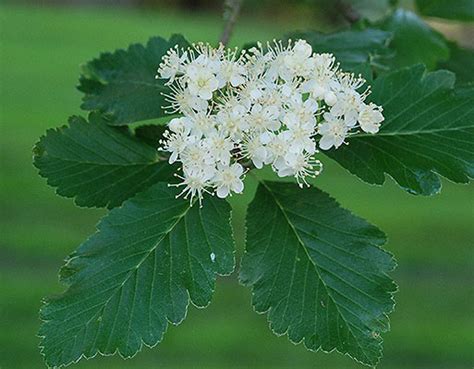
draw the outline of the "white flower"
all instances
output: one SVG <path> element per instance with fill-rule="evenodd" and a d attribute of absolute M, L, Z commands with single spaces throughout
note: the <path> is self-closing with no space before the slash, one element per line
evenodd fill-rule
<path fill-rule="evenodd" d="M 248 73 L 249 79 L 268 78 L 268 64 L 272 61 L 273 55 L 269 52 L 264 52 L 262 43 L 258 42 L 256 47 L 252 47 L 246 55 L 246 68 Z"/>
<path fill-rule="evenodd" d="M 283 140 L 289 143 L 288 151 L 293 153 L 297 153 L 305 151 L 311 154 L 315 153 L 316 149 L 316 145 L 313 139 L 315 133 L 315 129 L 313 124 L 309 123 L 305 123 L 295 126 L 295 127 L 281 133 L 280 134 Z"/>
<path fill-rule="evenodd" d="M 355 77 L 354 75 L 345 73 L 339 73 L 338 78 L 340 85 L 340 91 L 336 92 L 337 102 L 331 107 L 330 112 L 333 116 L 339 117 L 343 116 L 345 123 L 349 127 L 354 127 L 357 122 L 358 116 L 366 94 L 361 94 L 356 90 L 361 87 L 365 81 L 359 77 Z"/>
<path fill-rule="evenodd" d="M 242 145 L 242 149 L 244 157 L 250 159 L 257 169 L 261 169 L 266 161 L 268 155 L 266 147 L 263 145 L 259 135 L 251 135 L 244 138 Z"/>
<path fill-rule="evenodd" d="M 172 48 L 167 52 L 167 56 L 161 64 L 160 64 L 156 78 L 166 79 L 168 80 L 167 84 L 173 83 L 175 78 L 178 73 L 183 73 L 183 67 L 188 59 L 186 50 L 180 57 L 176 48 Z"/>
<path fill-rule="evenodd" d="M 216 174 L 213 180 L 216 187 L 216 193 L 218 197 L 223 198 L 227 197 L 230 193 L 231 190 L 236 193 L 240 193 L 243 191 L 244 185 L 241 177 L 244 171 L 242 165 L 235 163 L 229 166 L 218 165 Z"/>
<path fill-rule="evenodd" d="M 330 106 L 334 106 L 337 102 L 337 98 L 336 94 L 332 91 L 327 91 L 324 95 L 323 97 L 326 104 Z"/>
<path fill-rule="evenodd" d="M 338 148 L 344 141 L 346 137 L 348 132 L 348 128 L 342 119 L 338 118 L 326 113 L 324 116 L 326 122 L 319 125 L 318 132 L 321 136 L 319 143 L 319 147 L 324 150 L 328 150 L 332 147 Z"/>
<path fill-rule="evenodd" d="M 304 92 L 309 92 L 314 99 L 319 100 L 326 100 L 327 97 L 329 100 L 332 95 L 328 95 L 329 93 L 338 89 L 340 84 L 335 76 L 337 68 L 334 66 L 335 58 L 330 54 L 316 54 L 314 57 L 314 68 L 306 81 L 302 83 L 302 88 Z M 332 105 L 328 101 L 326 101 L 327 104 Z"/>
<path fill-rule="evenodd" d="M 286 79 L 290 79 L 293 77 L 307 76 L 314 69 L 315 63 L 314 59 L 312 57 L 312 47 L 304 40 L 298 40 L 295 44 L 291 52 L 285 55 L 283 59 L 284 66 L 288 69 L 288 73 L 284 73 Z"/>
<path fill-rule="evenodd" d="M 279 111 L 281 111 L 284 104 L 284 99 L 279 90 L 277 85 L 273 83 L 266 83 L 263 92 L 260 97 L 255 101 L 259 104 L 268 108 L 273 107 Z"/>
<path fill-rule="evenodd" d="M 224 165 L 229 165 L 232 153 L 231 153 L 234 148 L 234 144 L 232 140 L 222 131 L 218 130 L 214 130 L 213 132 L 208 134 L 204 141 L 204 145 L 207 149 L 207 150 L 214 163 L 220 163 Z"/>
<path fill-rule="evenodd" d="M 284 164 L 284 157 L 289 151 L 290 143 L 284 135 L 276 135 L 272 133 L 269 133 L 262 135 L 261 140 L 264 143 L 269 142 L 266 146 L 267 150 L 267 158 L 266 163 L 272 163 L 273 166 L 278 169 Z"/>
<path fill-rule="evenodd" d="M 224 60 L 217 74 L 217 77 L 219 81 L 219 88 L 224 87 L 229 82 L 233 87 L 237 87 L 245 83 L 246 79 L 247 71 L 245 67 L 237 62 L 234 61 Z"/>
<path fill-rule="evenodd" d="M 165 108 L 168 113 L 172 114 L 176 113 L 189 114 L 195 111 L 203 111 L 207 110 L 208 106 L 208 102 L 205 100 L 191 94 L 188 88 L 184 86 L 182 81 L 179 81 L 174 84 L 170 86 L 171 92 L 170 94 L 164 94 L 166 101 L 171 104 Z"/>
<path fill-rule="evenodd" d="M 164 133 L 165 140 L 160 141 L 163 145 L 163 150 L 171 153 L 169 159 L 169 163 L 171 164 L 177 161 L 179 156 L 183 153 L 188 146 L 196 139 L 195 136 L 188 136 L 188 132 L 187 133 L 185 129 L 172 133 L 168 131 Z"/>
<path fill-rule="evenodd" d="M 207 113 L 207 112 L 200 111 L 198 112 L 193 112 L 186 118 L 188 123 L 190 134 L 196 136 L 200 138 L 207 135 L 215 130 L 216 121 L 216 117 Z"/>
<path fill-rule="evenodd" d="M 274 41 L 273 44 L 267 44 L 268 52 L 264 57 L 267 65 L 267 69 L 265 72 L 266 75 L 265 78 L 270 81 L 275 81 L 280 78 L 286 81 L 291 80 L 292 76 L 291 71 L 286 67 L 285 62 L 285 58 L 289 53 L 287 47 L 283 46 L 282 42 L 278 42 Z"/>
<path fill-rule="evenodd" d="M 286 168 L 281 172 L 287 176 L 291 175 L 295 177 L 301 188 L 303 184 L 308 185 L 305 177 L 311 177 L 313 178 L 320 174 L 322 167 L 322 163 L 318 160 L 314 159 L 310 154 L 306 154 L 299 152 L 301 153 L 289 153 L 285 156 Z"/>
<path fill-rule="evenodd" d="M 191 56 L 191 61 L 186 65 L 184 69 L 186 74 L 190 68 L 194 68 L 194 67 L 207 69 L 209 71 L 214 74 L 218 73 L 222 60 L 223 52 L 222 48 L 212 48 L 209 44 L 200 43 L 192 45 L 195 49 L 190 52 Z M 194 52 L 197 52 L 197 56 L 196 58 Z"/>
<path fill-rule="evenodd" d="M 233 106 L 227 106 L 216 114 L 216 119 L 219 129 L 221 129 L 230 137 L 235 140 L 239 141 L 242 137 L 242 133 L 249 128 L 249 124 L 246 118 L 247 109 L 241 105 L 237 105 Z"/>
<path fill-rule="evenodd" d="M 288 129 L 280 134 L 284 140 L 290 143 L 289 152 L 296 153 L 305 151 L 311 154 L 315 153 L 316 147 L 313 137 L 315 133 L 316 123 L 315 113 L 316 113 L 318 106 L 314 100 L 308 99 L 303 103 L 293 104 L 290 109 L 285 115 L 283 119 L 283 122 Z"/>
<path fill-rule="evenodd" d="M 299 82 L 298 80 L 291 80 L 283 84 L 281 84 L 279 89 L 281 94 L 283 98 L 284 99 L 291 104 L 292 103 L 300 101 L 302 93 Z"/>
<path fill-rule="evenodd" d="M 279 129 L 281 125 L 278 119 L 279 115 L 279 111 L 276 106 L 272 106 L 264 107 L 261 104 L 257 103 L 252 106 L 252 107 L 246 119 L 247 119 L 250 129 L 259 132 L 263 132 L 267 130 L 271 131 L 275 131 Z"/>
<path fill-rule="evenodd" d="M 217 90 L 219 86 L 219 81 L 216 77 L 205 64 L 196 63 L 194 64 L 190 64 L 186 69 L 186 75 L 189 79 L 188 84 L 188 88 L 190 93 L 194 96 L 196 96 L 205 100 L 209 100 L 212 98 L 213 92 Z"/>
<path fill-rule="evenodd" d="M 304 102 L 300 99 L 296 101 L 292 101 L 289 107 L 289 111 L 295 115 L 296 120 L 292 121 L 287 120 L 285 123 L 290 128 L 294 128 L 294 122 L 299 122 L 303 124 L 308 123 L 316 124 L 316 120 L 315 116 L 317 112 L 319 107 L 317 101 L 311 98 L 309 98 Z"/>
<path fill-rule="evenodd" d="M 382 112 L 382 108 L 378 106 L 373 103 L 367 104 L 369 105 L 363 104 L 358 116 L 358 121 L 362 130 L 366 132 L 374 134 L 378 132 L 381 123 L 384 119 Z"/>
<path fill-rule="evenodd" d="M 344 93 L 340 93 L 337 97 L 337 101 L 330 110 L 331 114 L 336 117 L 343 117 L 345 124 L 349 127 L 353 127 L 356 125 L 359 113 L 360 108 L 362 104 L 362 99 L 360 95 L 355 91 L 345 91 Z"/>
<path fill-rule="evenodd" d="M 168 127 L 172 132 L 177 133 L 183 133 L 187 135 L 191 130 L 193 124 L 192 120 L 188 117 L 178 117 L 180 118 L 175 118 L 169 121 L 168 126 Z"/>
<path fill-rule="evenodd" d="M 180 154 L 180 159 L 184 166 L 185 167 L 196 167 L 203 168 L 213 164 L 213 158 L 209 154 L 206 146 L 203 141 L 199 140 L 196 136 L 190 136 L 191 138 L 184 149 Z"/>
<path fill-rule="evenodd" d="M 175 47 L 166 54 L 158 69 L 159 77 L 164 78 L 171 91 L 163 96 L 170 105 L 166 107 L 168 113 L 180 113 L 182 117 L 171 119 L 160 145 L 160 149 L 169 153 L 169 163 L 179 162 L 182 166 L 182 182 L 176 186 L 185 186 L 179 196 L 190 197 L 192 204 L 197 196 L 201 203 L 204 193 L 216 194 L 220 199 L 243 191 L 244 166 L 262 168 L 267 164 L 281 177 L 294 176 L 300 186 L 307 184 L 307 178 L 319 175 L 323 166 L 317 158 L 316 140 L 322 150 L 340 147 L 349 134 L 356 134 L 358 129 L 370 133 L 377 133 L 383 119 L 382 108 L 373 103 L 365 103 L 369 90 L 358 91 L 366 82 L 360 77 L 340 71 L 333 55 L 314 53 L 310 45 L 304 40 L 298 40 L 294 43 L 272 42 L 265 48 L 260 44 L 246 52 L 227 49 L 222 45 L 216 48 L 204 43 L 195 44 L 185 51 Z"/>
<path fill-rule="evenodd" d="M 255 102 L 263 96 L 266 86 L 265 81 L 258 79 L 256 80 L 251 80 L 247 81 L 244 85 L 240 86 L 239 92 L 239 97 L 243 104 L 249 108 Z"/>
<path fill-rule="evenodd" d="M 202 205 L 201 201 L 205 192 L 209 193 L 207 188 L 210 184 L 211 180 L 215 174 L 215 169 L 212 167 L 183 167 L 183 177 L 178 177 L 182 179 L 182 183 L 173 186 L 179 187 L 184 185 L 184 189 L 176 196 L 178 197 L 184 195 L 184 199 L 190 198 L 191 205 L 193 204 L 194 196 L 198 198 L 200 205 Z"/>

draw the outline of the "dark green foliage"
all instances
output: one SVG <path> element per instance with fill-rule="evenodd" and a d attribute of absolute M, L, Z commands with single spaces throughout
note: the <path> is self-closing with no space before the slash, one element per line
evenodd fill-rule
<path fill-rule="evenodd" d="M 376 184 L 384 184 L 386 172 L 402 187 L 413 194 L 431 195 L 440 191 L 441 185 L 439 174 L 457 183 L 468 183 L 470 178 L 474 177 L 474 103 L 474 88 L 470 87 L 460 90 L 454 89 L 455 77 L 453 73 L 444 70 L 427 73 L 423 66 L 415 66 L 410 68 L 399 70 L 375 80 L 370 99 L 383 107 L 385 119 L 377 135 L 361 134 L 348 138 L 348 144 L 326 153 L 352 173 L 369 183 Z"/>
<path fill-rule="evenodd" d="M 241 268 L 240 278 L 244 285 L 252 287 L 254 309 L 260 313 L 267 313 L 271 329 L 277 334 L 287 334 L 293 343 L 303 342 L 308 349 L 330 351 L 335 349 L 350 356 L 367 365 L 375 365 L 381 356 L 381 333 L 389 329 L 388 313 L 392 311 L 394 304 L 392 294 L 397 287 L 386 274 L 396 266 L 391 256 L 380 248 L 386 241 L 385 236 L 380 230 L 341 208 L 337 202 L 315 187 L 302 189 L 291 183 L 263 182 L 259 186 L 255 198 L 249 207 L 246 220 L 247 232 L 247 245 Z"/>
<path fill-rule="evenodd" d="M 376 67 L 382 67 L 386 64 L 386 60 L 389 55 L 388 44 L 391 34 L 387 32 L 377 29 L 366 29 L 364 30 L 356 30 L 337 32 L 338 33 L 325 34 L 317 32 L 296 32 L 288 35 L 286 38 L 297 39 L 304 39 L 312 45 L 314 51 L 318 53 L 333 53 L 343 69 L 351 70 L 360 66 L 360 64 L 368 63 Z"/>
<path fill-rule="evenodd" d="M 107 117 L 111 125 L 121 125 L 165 116 L 163 106 L 169 105 L 162 94 L 171 92 L 164 84 L 165 80 L 155 79 L 156 72 L 159 64 L 166 51 L 177 44 L 183 47 L 189 45 L 182 36 L 174 35 L 168 40 L 158 37 L 151 38 L 145 46 L 138 44 L 131 45 L 127 50 L 118 50 L 113 53 L 106 53 L 84 65 L 78 89 L 86 94 L 83 99 L 82 108 L 86 110 L 98 110 Z"/>
<path fill-rule="evenodd" d="M 461 47 L 454 43 L 449 43 L 450 53 L 450 58 L 446 62 L 440 63 L 439 67 L 447 69 L 455 73 L 456 75 L 456 83 L 460 84 L 465 83 L 474 82 L 474 50 L 466 48 Z"/>
<path fill-rule="evenodd" d="M 167 123 L 172 117 L 165 114 L 163 106 L 168 104 L 163 95 L 171 90 L 154 76 L 162 57 L 170 47 L 188 45 L 183 37 L 174 35 L 168 40 L 158 37 L 150 39 L 145 46 L 134 44 L 127 49 L 103 54 L 84 66 L 78 89 L 84 93 L 82 109 L 92 111 L 88 120 L 72 116 L 68 126 L 48 131 L 36 146 L 34 163 L 60 195 L 73 198 L 79 206 L 115 208 L 98 224 L 98 231 L 73 253 L 61 271 L 61 278 L 68 286 L 66 293 L 48 300 L 41 310 L 42 327 L 40 331 L 42 351 L 49 366 L 58 367 L 98 354 L 112 354 L 118 351 L 124 357 L 131 357 L 145 345 L 153 346 L 161 341 L 169 323 L 178 324 L 184 319 L 190 301 L 198 307 L 207 306 L 212 297 L 216 276 L 230 274 L 234 267 L 234 248 L 230 223 L 230 206 L 224 201 L 206 195 L 202 209 L 176 197 L 179 190 L 168 186 L 176 170 L 157 149 Z M 253 288 L 253 304 L 257 312 L 267 313 L 271 328 L 277 334 L 287 334 L 293 343 L 303 342 L 309 350 L 340 351 L 367 365 L 375 366 L 382 355 L 382 334 L 390 329 L 387 314 L 393 310 L 396 286 L 387 274 L 396 266 L 393 257 L 380 248 L 387 240 L 380 230 L 340 207 L 336 201 L 317 188 L 300 189 L 289 183 L 261 182 L 247 215 L 247 243 L 240 273 L 242 283 Z M 378 25 L 363 29 L 367 23 L 361 21 L 350 30 L 329 34 L 310 32 L 293 33 L 286 38 L 307 40 L 318 53 L 333 53 L 343 69 L 363 74 L 372 86 L 371 100 L 384 108 L 385 120 L 378 135 L 358 134 L 347 138 L 348 144 L 326 153 L 349 171 L 370 184 L 383 184 L 386 173 L 410 193 L 429 195 L 440 192 L 440 175 L 458 183 L 467 183 L 474 175 L 474 86 L 464 85 L 454 88 L 455 75 L 448 71 L 425 72 L 440 66 L 456 72 L 462 83 L 472 81 L 472 51 L 451 44 L 414 14 L 399 9 Z M 440 12 L 442 1 L 416 1 L 423 14 L 435 15 Z M 459 10 L 461 2 L 450 13 L 467 20 L 470 12 Z M 145 120 L 154 120 L 132 130 L 125 125 Z"/>
<path fill-rule="evenodd" d="M 159 140 L 163 139 L 163 135 L 167 129 L 167 127 L 163 125 L 156 125 L 150 124 L 148 125 L 139 126 L 135 130 L 135 136 L 142 141 L 146 143 L 155 149 L 159 147 Z"/>
<path fill-rule="evenodd" d="M 49 299 L 41 310 L 41 318 L 44 322 L 40 331 L 42 351 L 49 367 L 59 367 L 76 361 L 83 357 L 91 358 L 98 353 L 112 354 L 117 351 L 124 357 L 130 357 L 140 351 L 143 345 L 153 346 L 161 341 L 169 323 L 178 324 L 184 319 L 190 301 L 198 307 L 208 306 L 213 293 L 216 275 L 226 275 L 232 272 L 234 265 L 234 248 L 230 225 L 230 207 L 225 201 L 209 197 L 204 200 L 204 207 L 190 206 L 189 202 L 174 198 L 178 191 L 161 182 L 125 202 L 123 206 L 110 212 L 98 225 L 98 232 L 88 239 L 70 257 L 61 271 L 61 280 L 69 286 L 65 294 Z"/>
<path fill-rule="evenodd" d="M 419 11 L 422 15 L 442 18 L 461 21 L 465 21 L 469 22 L 474 21 L 474 0 L 416 0 L 416 5 Z"/>
<path fill-rule="evenodd" d="M 449 56 L 449 49 L 443 36 L 433 29 L 415 14 L 409 11 L 399 9 L 380 25 L 383 29 L 392 33 L 392 38 L 390 44 L 390 48 L 395 51 L 395 56 L 388 61 L 392 69 L 408 66 L 415 64 L 422 63 L 426 65 L 428 69 L 434 69 L 439 62 L 447 60 Z"/>
<path fill-rule="evenodd" d="M 144 144 L 130 134 L 126 128 L 111 127 L 96 113 L 89 116 L 89 122 L 80 117 L 71 117 L 67 126 L 48 131 L 40 140 L 35 148 L 34 164 L 39 169 L 40 175 L 47 178 L 49 184 L 57 189 L 57 193 L 63 196 L 75 198 L 76 205 L 91 207 L 111 207 L 119 206 L 122 202 L 159 181 L 168 182 L 176 169 L 167 163 L 166 158 L 160 157 L 156 149 Z"/>

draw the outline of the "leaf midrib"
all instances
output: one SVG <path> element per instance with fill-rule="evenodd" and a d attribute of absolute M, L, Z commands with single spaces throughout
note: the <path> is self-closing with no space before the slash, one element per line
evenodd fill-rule
<path fill-rule="evenodd" d="M 59 161 L 68 162 L 86 165 L 92 165 L 105 167 L 112 166 L 122 167 L 141 166 L 145 166 L 152 165 L 165 161 L 160 159 L 158 155 L 152 160 L 145 162 L 130 162 L 126 163 L 110 162 L 106 163 L 106 162 L 82 161 L 73 159 L 68 159 L 58 156 L 53 156 L 46 152 L 49 157 Z M 38 156 L 38 158 L 44 157 L 44 155 Z"/>
<path fill-rule="evenodd" d="M 312 265 L 318 277 L 325 289 L 328 297 L 330 297 L 338 313 L 344 321 L 349 331 L 353 337 L 357 345 L 360 349 L 368 363 L 372 362 L 367 355 L 363 347 L 360 345 L 356 335 L 355 335 L 350 327 L 352 324 L 346 320 L 343 314 L 341 313 L 337 303 L 332 295 L 332 289 L 327 286 L 319 271 L 318 266 L 314 262 L 312 258 L 309 254 L 302 239 L 286 213 L 282 205 L 278 199 L 268 185 L 263 181 L 259 181 L 264 187 L 274 200 L 285 219 L 295 235 L 300 245 L 303 249 L 308 258 Z"/>
<path fill-rule="evenodd" d="M 419 135 L 436 133 L 443 132 L 458 131 L 462 131 L 466 129 L 474 129 L 474 126 L 470 125 L 469 126 L 455 127 L 444 128 L 436 129 L 425 130 L 407 131 L 403 131 L 385 132 L 383 131 L 376 134 L 372 134 L 364 133 L 354 135 L 348 139 L 350 140 L 353 139 L 370 137 L 375 138 L 382 136 L 398 136 L 415 135 Z"/>
<path fill-rule="evenodd" d="M 142 80 L 122 79 L 101 80 L 93 78 L 89 78 L 88 81 L 98 82 L 102 84 L 103 86 L 118 85 L 122 85 L 126 84 L 142 86 L 151 87 L 165 91 L 166 91 L 170 90 L 164 84 L 160 83 L 155 83 L 147 82 Z M 89 93 L 88 93 L 85 95 L 93 95 Z"/>
<path fill-rule="evenodd" d="M 189 205 L 183 213 L 178 216 L 176 220 L 167 231 L 163 232 L 162 236 L 157 240 L 155 244 L 145 255 L 137 264 L 134 268 L 129 270 L 126 277 L 124 279 L 120 284 L 113 288 L 110 297 L 103 303 L 99 313 L 99 317 L 102 318 L 104 309 L 105 307 L 115 295 L 118 290 L 122 289 L 125 284 L 129 279 L 133 272 L 139 269 L 142 264 L 156 248 L 160 245 L 164 238 L 172 232 L 172 231 L 180 222 L 187 214 L 190 209 L 191 209 L 192 205 Z M 84 324 L 86 326 L 96 317 L 96 313 Z M 78 334 L 74 335 L 74 339 L 76 338 Z"/>

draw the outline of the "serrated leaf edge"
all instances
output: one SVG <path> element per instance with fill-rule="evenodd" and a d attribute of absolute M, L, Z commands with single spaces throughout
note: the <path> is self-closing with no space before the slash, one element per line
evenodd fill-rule
<path fill-rule="evenodd" d="M 252 285 L 244 284 L 239 273 L 238 279 L 240 284 L 245 287 L 250 287 L 251 291 L 251 304 L 254 312 L 260 315 L 267 315 L 267 321 L 269 324 L 269 329 L 278 337 L 287 335 L 289 341 L 296 346 L 302 343 L 307 350 L 316 353 L 320 351 L 324 353 L 331 353 L 335 351 L 342 355 L 347 356 L 359 363 L 363 365 L 375 368 L 379 364 L 381 359 L 383 356 L 382 343 L 383 345 L 383 338 L 379 343 L 381 350 L 376 362 L 372 365 L 364 362 L 352 356 L 351 354 L 342 352 L 335 347 L 330 350 L 326 350 L 321 347 L 321 345 L 316 349 L 308 347 L 304 337 L 298 341 L 292 340 L 288 335 L 289 326 L 284 333 L 276 333 L 272 327 L 271 323 L 268 319 L 268 315 L 272 309 L 271 305 L 266 311 L 257 311 L 254 302 L 255 293 Z M 389 292 L 389 296 L 392 303 L 391 308 L 382 314 L 387 320 L 388 325 L 386 332 L 390 331 L 390 322 L 389 315 L 395 310 L 396 304 L 394 297 L 395 293 L 399 292 L 399 287 L 393 279 L 391 280 L 395 290 Z M 384 249 L 378 245 L 373 244 L 372 246 L 377 248 L 391 257 L 392 262 L 392 268 L 387 270 L 387 272 L 393 271 L 398 265 L 397 261 L 392 253 Z M 323 191 L 332 200 L 337 204 L 337 207 L 346 211 L 351 215 L 355 217 L 360 218 L 349 210 L 341 207 L 340 203 L 336 201 L 333 197 Z M 257 179 L 259 183 L 263 185 L 270 194 L 274 197 L 273 193 L 268 188 L 265 182 L 269 182 L 268 181 Z M 302 244 L 299 236 L 290 224 L 299 242 L 305 250 L 307 249 Z M 245 244 L 247 244 L 247 222 L 245 222 Z M 385 241 L 383 244 L 387 243 L 388 239 L 384 232 L 382 231 Z M 280 210 L 285 214 L 281 207 L 275 199 Z M 326 288 L 324 281 L 320 278 L 325 288 Z M 243 255 L 247 255 L 247 250 L 245 250 Z M 387 276 L 389 274 L 383 273 Z M 240 259 L 242 260 L 244 256 Z"/>
<path fill-rule="evenodd" d="M 195 304 L 190 297 L 189 291 L 186 287 L 186 292 L 188 301 L 182 319 L 177 322 L 171 322 L 166 316 L 166 326 L 156 343 L 149 345 L 140 337 L 140 346 L 136 352 L 129 356 L 123 355 L 117 347 L 112 353 L 103 353 L 99 348 L 95 354 L 88 356 L 83 353 L 76 359 L 60 365 L 58 366 L 50 366 L 46 358 L 46 356 L 42 342 L 46 335 L 37 334 L 36 336 L 41 339 L 41 340 L 38 346 L 48 368 L 55 369 L 66 367 L 72 364 L 75 364 L 84 359 L 89 360 L 94 358 L 99 355 L 104 357 L 113 356 L 117 354 L 124 360 L 131 359 L 143 350 L 143 346 L 151 349 L 160 344 L 163 340 L 163 338 L 168 330 L 169 324 L 176 326 L 180 325 L 186 318 L 188 313 L 190 302 L 196 309 L 205 309 L 211 304 L 212 300 L 211 300 L 205 305 L 200 306 Z M 235 256 L 236 250 L 235 245 L 235 241 L 232 224 L 232 209 L 229 203 L 226 201 L 230 211 L 228 223 L 229 223 L 231 231 L 233 248 L 233 269 L 228 273 L 223 273 L 215 272 L 215 276 L 229 276 L 235 271 L 236 267 Z M 103 220 L 108 214 L 106 214 L 95 226 L 96 231 L 88 237 L 81 244 L 88 242 L 93 237 L 100 232 L 99 228 Z M 46 323 L 48 321 L 41 318 L 41 312 L 44 307 L 49 304 L 49 297 L 47 297 L 42 299 L 42 305 L 39 312 L 39 319 L 42 323 Z M 195 200 L 178 219 L 166 234 L 168 234 L 182 219 L 196 202 Z M 64 263 L 60 270 L 59 274 L 62 268 L 71 260 L 76 257 L 74 252 L 64 259 Z M 71 284 L 59 278 L 60 283 L 68 287 L 63 293 L 66 292 Z M 215 279 L 211 290 L 212 294 L 215 292 L 217 279 Z M 114 210 L 123 209 L 125 202 L 113 209 Z M 139 194 L 138 192 L 137 194 L 127 201 L 131 200 Z M 157 244 L 161 243 L 161 239 Z"/>

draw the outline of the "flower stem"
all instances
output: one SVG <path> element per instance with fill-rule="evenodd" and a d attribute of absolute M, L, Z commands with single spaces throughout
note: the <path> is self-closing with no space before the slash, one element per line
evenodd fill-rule
<path fill-rule="evenodd" d="M 225 22 L 223 31 L 220 38 L 220 44 L 227 45 L 231 36 L 241 8 L 242 0 L 226 0 L 224 6 L 224 18 Z"/>

